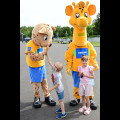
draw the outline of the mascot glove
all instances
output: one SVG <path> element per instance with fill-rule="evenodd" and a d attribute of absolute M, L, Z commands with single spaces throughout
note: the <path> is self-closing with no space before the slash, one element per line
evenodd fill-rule
<path fill-rule="evenodd" d="M 99 69 L 98 64 L 95 64 L 94 67 L 96 67 L 92 70 L 95 71 Z"/>
<path fill-rule="evenodd" d="M 67 74 L 71 76 L 70 69 L 67 69 Z"/>

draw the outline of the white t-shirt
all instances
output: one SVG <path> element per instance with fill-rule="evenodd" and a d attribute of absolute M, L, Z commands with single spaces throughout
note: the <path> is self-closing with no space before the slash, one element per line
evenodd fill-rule
<path fill-rule="evenodd" d="M 55 87 L 56 84 L 60 84 L 59 85 L 56 89 L 56 92 L 59 93 L 63 91 L 64 89 L 62 82 L 61 83 L 62 77 L 61 72 L 56 72 L 56 74 L 54 70 L 52 66 L 52 80 Z"/>

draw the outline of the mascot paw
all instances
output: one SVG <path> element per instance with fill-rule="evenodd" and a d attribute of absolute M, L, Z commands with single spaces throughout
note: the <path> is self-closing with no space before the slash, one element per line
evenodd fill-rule
<path fill-rule="evenodd" d="M 45 101 L 48 105 L 53 106 L 57 105 L 56 104 L 56 103 L 52 98 L 51 96 L 47 96 L 49 97 L 45 97 Z"/>
<path fill-rule="evenodd" d="M 96 110 L 97 108 L 97 104 L 92 100 L 94 99 L 90 99 L 90 107 L 92 110 Z"/>
<path fill-rule="evenodd" d="M 99 68 L 97 64 L 93 70 L 94 71 L 98 70 Z"/>
<path fill-rule="evenodd" d="M 34 100 L 33 106 L 36 108 L 40 108 L 42 104 L 41 105 L 40 98 L 35 97 Z"/>
<path fill-rule="evenodd" d="M 71 76 L 70 70 L 67 70 L 67 74 Z"/>

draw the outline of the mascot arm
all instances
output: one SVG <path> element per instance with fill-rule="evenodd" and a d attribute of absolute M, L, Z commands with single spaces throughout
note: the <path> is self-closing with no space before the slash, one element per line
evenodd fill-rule
<path fill-rule="evenodd" d="M 91 64 L 94 66 L 94 70 L 93 68 L 94 71 L 99 69 L 98 63 L 97 62 L 95 58 L 96 57 L 91 56 L 90 59 Z"/>
<path fill-rule="evenodd" d="M 34 61 L 39 61 L 44 59 L 44 54 L 42 53 L 36 54 L 32 52 L 29 52 L 28 54 L 31 60 Z"/>
<path fill-rule="evenodd" d="M 67 74 L 71 76 L 70 69 L 71 71 L 73 57 L 73 49 L 71 48 L 74 48 L 70 45 L 72 44 L 70 44 L 65 54 L 65 59 L 67 63 Z"/>
<path fill-rule="evenodd" d="M 98 67 L 99 69 L 98 64 L 96 60 L 97 54 L 92 44 L 90 42 L 90 57 L 89 58 L 91 63 L 94 67 L 93 71 L 94 69 L 94 71 L 98 69 Z"/>
<path fill-rule="evenodd" d="M 29 51 L 26 50 L 25 54 L 29 56 L 32 61 L 37 61 L 44 60 L 44 55 L 47 55 L 48 49 L 49 51 L 49 47 L 48 45 L 44 52 L 41 53 L 41 52 L 38 54 L 37 54 L 31 50 Z M 27 48 L 27 47 L 26 46 L 26 48 Z"/>

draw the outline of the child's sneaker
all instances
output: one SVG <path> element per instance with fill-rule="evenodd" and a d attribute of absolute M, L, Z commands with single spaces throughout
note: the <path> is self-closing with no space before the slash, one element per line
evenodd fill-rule
<path fill-rule="evenodd" d="M 78 110 L 80 111 L 78 112 L 84 112 L 86 110 L 86 106 L 84 106 Z"/>
<path fill-rule="evenodd" d="M 54 112 L 58 113 L 61 113 L 62 111 L 60 107 L 59 109 Z"/>
<path fill-rule="evenodd" d="M 64 113 L 60 113 L 56 118 L 58 119 L 66 117 L 67 114 L 66 113 L 62 114 Z"/>
<path fill-rule="evenodd" d="M 86 115 L 90 114 L 91 110 L 90 107 L 85 109 L 87 110 L 83 113 Z"/>

